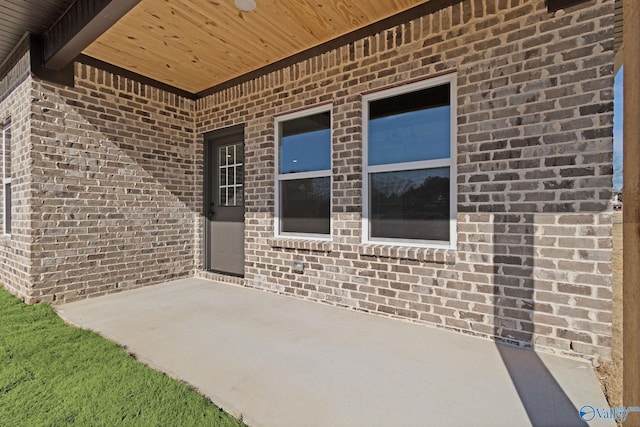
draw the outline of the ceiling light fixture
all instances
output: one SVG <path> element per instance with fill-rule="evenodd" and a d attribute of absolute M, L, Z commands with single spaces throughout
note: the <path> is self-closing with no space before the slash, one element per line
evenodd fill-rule
<path fill-rule="evenodd" d="M 255 10 L 256 6 L 256 4 L 254 0 L 234 0 L 234 3 L 236 7 L 240 10 L 244 12 L 249 12 Z"/>

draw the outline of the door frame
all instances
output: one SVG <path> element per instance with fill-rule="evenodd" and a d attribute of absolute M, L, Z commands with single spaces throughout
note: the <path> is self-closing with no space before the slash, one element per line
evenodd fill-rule
<path fill-rule="evenodd" d="M 244 140 L 244 132 L 245 124 L 240 124 L 207 132 L 203 134 L 203 194 L 202 214 L 204 219 L 203 258 L 203 267 L 204 271 L 212 272 L 237 277 L 238 275 L 231 273 L 218 271 L 211 268 L 211 260 L 210 229 L 211 227 L 209 219 L 212 194 L 212 189 L 214 173 L 217 173 L 216 167 L 213 163 L 213 157 L 215 153 L 216 145 L 214 140 L 232 135 L 241 135 L 243 150 L 245 145 Z M 243 207 L 244 205 L 243 223 L 245 222 L 246 206 L 246 197 L 244 197 Z M 245 158 L 245 166 L 243 169 L 244 178 L 246 178 L 246 156 Z M 243 178 L 243 192 L 245 188 L 246 180 Z M 245 277 L 243 275 L 238 277 Z"/>

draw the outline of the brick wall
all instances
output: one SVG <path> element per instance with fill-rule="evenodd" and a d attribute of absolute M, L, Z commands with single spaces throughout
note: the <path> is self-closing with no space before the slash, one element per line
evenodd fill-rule
<path fill-rule="evenodd" d="M 31 262 L 33 287 L 28 301 L 66 301 L 164 281 L 193 274 L 196 211 L 194 130 L 193 101 L 81 64 L 76 64 L 76 88 L 68 88 L 34 80 L 31 92 L 31 149 L 27 161 L 31 162 L 32 185 Z"/>
<path fill-rule="evenodd" d="M 595 0 L 549 15 L 544 0 L 466 0 L 456 5 L 201 99 L 196 103 L 196 131 L 200 133 L 245 122 L 246 152 L 246 285 L 351 308 L 426 323 L 481 336 L 495 337 L 515 344 L 588 357 L 610 358 L 611 334 L 611 214 L 608 204 L 612 186 L 613 0 Z M 362 140 L 361 95 L 365 92 L 450 71 L 457 71 L 458 157 L 458 250 L 432 250 L 361 244 Z M 330 101 L 333 105 L 333 226 L 331 243 L 274 239 L 274 115 Z M 293 274 L 292 260 L 304 261 L 305 274 Z M 200 143 L 196 159 L 203 160 Z"/>
<path fill-rule="evenodd" d="M 0 184 L 0 283 L 13 293 L 24 299 L 28 297 L 32 284 L 30 266 L 30 218 L 28 201 L 30 197 L 29 153 L 30 143 L 30 90 L 32 82 L 29 74 L 30 66 L 30 57 L 26 53 L 0 83 L 0 126 L 5 124 L 9 119 L 11 124 L 12 168 L 11 174 L 12 180 L 12 236 L 4 236 L 2 227 L 4 216 L 4 190 Z M 1 167 L 1 136 L 0 138 L 0 171 Z"/>
<path fill-rule="evenodd" d="M 242 123 L 246 124 L 246 278 L 229 281 L 294 296 L 499 339 L 519 345 L 587 357 L 611 357 L 611 213 L 613 61 L 613 0 L 593 0 L 549 15 L 543 0 L 466 0 L 451 7 L 227 89 L 194 102 L 85 65 L 77 65 L 76 88 L 60 87 L 28 76 L 28 54 L 0 85 L 0 120 L 11 117 L 13 133 L 13 235 L 0 238 L 0 282 L 29 302 L 72 300 L 195 274 L 221 278 L 201 271 L 203 246 L 202 219 L 203 133 Z M 362 93 L 446 72 L 457 72 L 458 247 L 454 250 L 362 245 Z M 328 102 L 332 102 L 333 140 L 332 242 L 302 241 L 274 237 L 274 119 L 276 115 Z M 304 274 L 294 274 L 292 261 L 304 261 Z"/>

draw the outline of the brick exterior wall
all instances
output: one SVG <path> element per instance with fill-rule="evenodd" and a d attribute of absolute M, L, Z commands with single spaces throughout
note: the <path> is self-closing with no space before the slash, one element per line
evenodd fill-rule
<path fill-rule="evenodd" d="M 0 184 L 0 283 L 10 291 L 24 299 L 30 294 L 33 283 L 31 272 L 30 254 L 31 244 L 29 236 L 31 228 L 29 206 L 29 201 L 31 197 L 31 177 L 29 172 L 30 128 L 30 96 L 32 81 L 30 75 L 30 56 L 26 54 L 0 83 L 0 127 L 10 120 L 11 127 L 12 169 L 11 173 L 12 183 L 12 236 L 3 236 L 4 206 L 4 188 Z M 2 167 L 2 142 L 0 136 L 0 172 Z"/>
<path fill-rule="evenodd" d="M 5 286 L 31 303 L 68 301 L 196 274 L 216 279 L 223 277 L 203 271 L 203 133 L 245 123 L 246 193 L 245 226 L 245 278 L 228 282 L 391 317 L 423 323 L 539 349 L 590 358 L 611 358 L 611 291 L 612 219 L 609 205 L 612 181 L 613 43 L 614 0 L 592 0 L 550 15 L 543 0 L 466 0 L 455 5 L 195 101 L 188 100 L 85 65 L 76 65 L 76 88 L 61 87 L 29 77 L 0 102 L 0 121 L 8 114 L 14 125 L 14 234 L 0 240 L 0 278 Z M 444 73 L 457 72 L 457 121 L 458 244 L 456 250 L 410 248 L 362 243 L 362 93 Z M 274 238 L 274 115 L 332 102 L 333 130 L 332 242 Z M 293 260 L 304 262 L 304 274 L 292 272 Z"/>
<path fill-rule="evenodd" d="M 611 343 L 611 213 L 608 204 L 612 187 L 613 1 L 591 1 L 554 14 L 548 13 L 544 1 L 467 1 L 199 100 L 196 109 L 196 127 L 199 133 L 245 123 L 246 147 L 246 285 L 373 313 L 422 322 L 485 337 L 495 337 L 515 344 L 572 354 L 609 358 Z M 362 154 L 362 93 L 450 71 L 457 71 L 458 135 L 458 250 L 432 250 L 361 244 Z M 327 102 L 333 103 L 333 227 L 331 243 L 274 239 L 274 116 Z M 304 262 L 305 272 L 297 275 L 291 270 L 294 259 Z"/>
<path fill-rule="evenodd" d="M 195 213 L 198 208 L 195 193 L 195 134 L 193 126 L 193 102 L 78 63 L 75 88 L 66 88 L 34 80 L 31 96 L 31 166 L 33 199 L 31 236 L 33 243 L 31 258 L 34 287 L 30 295 L 31 301 L 66 301 L 164 281 L 194 274 Z"/>

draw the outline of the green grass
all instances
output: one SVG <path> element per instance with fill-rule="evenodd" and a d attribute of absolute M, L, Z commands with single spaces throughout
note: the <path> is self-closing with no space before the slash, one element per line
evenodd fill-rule
<path fill-rule="evenodd" d="M 225 413 L 191 388 L 156 371 L 131 358 L 123 349 L 94 333 L 65 325 L 48 305 L 27 306 L 0 288 L 0 426 L 116 426 L 120 425 L 155 426 L 244 426 L 242 422 Z"/>

